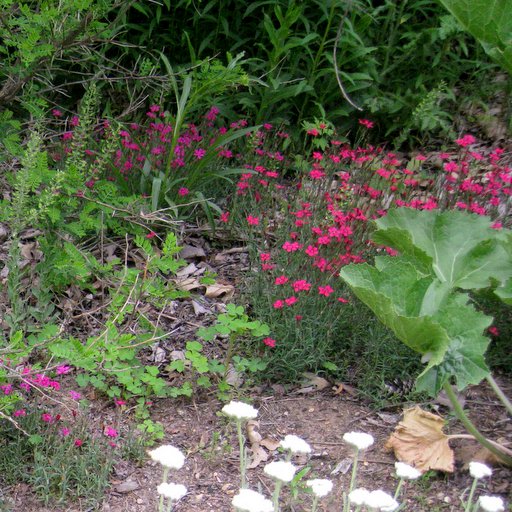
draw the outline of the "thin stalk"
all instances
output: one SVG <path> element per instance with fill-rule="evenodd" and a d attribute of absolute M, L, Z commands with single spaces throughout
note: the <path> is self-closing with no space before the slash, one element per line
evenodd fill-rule
<path fill-rule="evenodd" d="M 278 480 L 276 480 L 275 485 L 275 487 L 273 495 L 273 504 L 274 512 L 279 512 L 279 501 L 280 491 L 282 486 L 282 482 Z"/>
<path fill-rule="evenodd" d="M 405 479 L 401 478 L 400 479 L 396 489 L 394 496 L 394 498 L 396 501 L 400 493 L 400 491 L 403 485 Z"/>
<path fill-rule="evenodd" d="M 163 472 L 163 477 L 162 482 L 166 484 L 167 480 L 170 468 L 166 467 L 164 467 Z M 162 495 L 160 495 L 159 506 L 158 510 L 160 511 L 158 512 L 164 512 L 164 496 Z"/>
<path fill-rule="evenodd" d="M 242 490 L 246 487 L 245 468 L 245 451 L 244 440 L 242 434 L 241 421 L 237 419 L 236 423 L 237 427 L 237 431 L 239 443 L 239 448 L 240 456 L 239 454 L 240 464 L 240 468 L 241 482 L 240 486 Z"/>
<path fill-rule="evenodd" d="M 172 503 L 173 505 L 172 499 L 169 498 L 169 500 L 167 510 L 166 512 L 171 512 L 172 510 Z"/>
<path fill-rule="evenodd" d="M 319 499 L 317 496 L 314 496 L 313 499 L 311 512 L 316 512 Z"/>
<path fill-rule="evenodd" d="M 506 454 L 487 439 L 485 438 L 467 416 L 458 400 L 456 395 L 450 383 L 445 383 L 443 387 L 449 399 L 453 406 L 454 411 L 457 417 L 461 422 L 469 433 L 473 435 L 478 442 L 506 464 L 512 467 L 512 456 Z"/>
<path fill-rule="evenodd" d="M 505 407 L 510 415 L 512 415 L 512 404 L 508 398 L 504 393 L 490 373 L 486 378 L 491 387 Z"/>
<path fill-rule="evenodd" d="M 350 510 L 349 504 L 349 500 L 348 495 L 354 490 L 356 482 L 357 474 L 358 463 L 359 449 L 355 448 L 355 452 L 353 464 L 349 489 L 344 498 L 344 506 L 343 510 L 345 512 Z"/>
<path fill-rule="evenodd" d="M 469 495 L 468 500 L 466 503 L 465 507 L 464 512 L 470 512 L 472 507 L 472 502 L 473 498 L 476 488 L 478 479 L 474 477 L 472 484 Z"/>

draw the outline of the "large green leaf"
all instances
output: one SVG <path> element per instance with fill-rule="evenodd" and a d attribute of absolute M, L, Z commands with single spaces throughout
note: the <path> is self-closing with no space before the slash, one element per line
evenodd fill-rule
<path fill-rule="evenodd" d="M 464 29 L 474 36 L 482 45 L 487 53 L 499 64 L 505 69 L 512 73 L 512 0 L 440 0 L 447 10 L 460 22 Z"/>
<path fill-rule="evenodd" d="M 502 235 L 489 227 L 491 223 L 489 218 L 456 211 L 423 211 L 402 208 L 390 211 L 388 215 L 375 221 L 379 229 L 372 238 L 377 242 L 393 247 L 415 264 L 420 271 L 427 272 L 429 266 L 437 278 L 449 288 L 478 289 L 490 286 L 493 279 L 501 283 L 512 276 L 511 254 L 505 248 L 501 240 Z"/>

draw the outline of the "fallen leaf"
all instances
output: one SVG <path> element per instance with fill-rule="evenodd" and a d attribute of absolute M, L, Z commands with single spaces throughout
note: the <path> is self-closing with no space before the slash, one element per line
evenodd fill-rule
<path fill-rule="evenodd" d="M 226 299 L 230 299 L 233 297 L 235 290 L 233 285 L 227 285 L 219 283 L 214 283 L 216 284 L 211 285 L 206 288 L 205 296 L 208 298 L 217 298 L 222 296 Z"/>
<path fill-rule="evenodd" d="M 353 458 L 346 458 L 344 459 L 338 463 L 331 473 L 331 475 L 335 475 L 340 473 L 345 474 L 346 474 L 352 465 L 353 461 Z"/>
<path fill-rule="evenodd" d="M 127 493 L 139 489 L 139 485 L 136 481 L 132 480 L 127 480 L 114 487 L 115 491 L 116 491 L 120 493 Z"/>
<path fill-rule="evenodd" d="M 192 304 L 194 311 L 195 316 L 197 316 L 208 313 L 208 310 L 201 305 L 201 304 L 194 300 L 192 300 Z"/>
<path fill-rule="evenodd" d="M 268 460 L 268 454 L 259 444 L 255 443 L 251 446 L 252 457 L 251 455 L 251 463 L 246 468 L 251 469 L 258 467 L 260 463 Z"/>
<path fill-rule="evenodd" d="M 268 450 L 271 451 L 275 451 L 280 445 L 280 441 L 268 438 L 265 438 L 259 443 L 263 446 Z"/>
<path fill-rule="evenodd" d="M 259 422 L 254 420 L 249 420 L 247 423 L 246 427 L 247 433 L 247 438 L 251 444 L 258 443 L 258 444 L 262 441 L 262 437 L 256 429 L 259 427 Z"/>
<path fill-rule="evenodd" d="M 407 463 L 424 472 L 432 469 L 447 472 L 454 472 L 454 454 L 449 445 L 449 437 L 442 432 L 444 421 L 442 417 L 423 410 L 418 406 L 405 410 L 403 419 L 397 426 L 386 443 L 386 449 L 393 450 L 397 459 Z"/>
<path fill-rule="evenodd" d="M 197 266 L 193 263 L 188 264 L 188 265 L 177 271 L 176 271 L 175 275 L 180 278 L 187 277 L 193 274 L 197 271 Z"/>
<path fill-rule="evenodd" d="M 326 379 L 311 373 L 307 372 L 303 374 L 307 380 L 306 385 L 299 389 L 296 393 L 304 394 L 309 393 L 315 391 L 319 391 L 324 389 L 331 385 Z"/>
<path fill-rule="evenodd" d="M 179 253 L 180 258 L 186 259 L 197 258 L 204 258 L 206 255 L 204 250 L 200 247 L 198 247 L 190 245 L 184 245 Z"/>
<path fill-rule="evenodd" d="M 187 278 L 180 280 L 174 280 L 177 289 L 184 291 L 190 291 L 199 288 L 203 288 L 204 286 L 200 283 L 198 279 L 191 277 L 192 278 Z"/>

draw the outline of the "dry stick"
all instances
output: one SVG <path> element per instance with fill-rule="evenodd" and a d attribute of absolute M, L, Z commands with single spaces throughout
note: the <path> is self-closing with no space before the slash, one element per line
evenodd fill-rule
<path fill-rule="evenodd" d="M 508 398 L 504 393 L 490 373 L 486 378 L 491 387 L 498 397 L 507 410 L 507 411 L 512 416 L 512 404 Z"/>
<path fill-rule="evenodd" d="M 346 92 L 341 79 L 339 69 L 337 65 L 337 49 L 340 37 L 341 37 L 342 29 L 345 16 L 341 20 L 338 29 L 335 41 L 334 40 L 333 57 L 333 64 L 336 78 L 340 89 L 343 96 L 347 102 L 357 110 L 362 111 L 363 109 L 354 103 L 351 99 Z"/>
<path fill-rule="evenodd" d="M 2 417 L 12 423 L 16 429 L 20 431 L 28 437 L 30 437 L 30 434 L 23 429 L 15 420 L 1 411 L 0 412 L 0 417 Z"/>
<path fill-rule="evenodd" d="M 449 435 L 447 436 L 448 440 L 457 439 L 465 439 L 474 440 L 478 441 L 475 436 L 474 436 L 470 434 L 452 434 L 454 435 Z M 493 445 L 500 450 L 501 450 L 511 456 L 512 456 L 512 450 L 506 447 L 501 444 L 491 440 L 487 439 L 487 441 Z"/>

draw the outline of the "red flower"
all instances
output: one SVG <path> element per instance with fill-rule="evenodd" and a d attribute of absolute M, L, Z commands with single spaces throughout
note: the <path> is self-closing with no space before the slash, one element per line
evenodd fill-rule
<path fill-rule="evenodd" d="M 221 214 L 220 219 L 221 222 L 226 223 L 229 221 L 230 212 L 229 211 Z"/>
<path fill-rule="evenodd" d="M 319 294 L 327 297 L 331 295 L 334 291 L 334 289 L 328 285 L 324 286 L 319 286 L 318 289 Z"/>
<path fill-rule="evenodd" d="M 289 298 L 285 299 L 285 301 L 286 305 L 290 306 L 296 303 L 297 302 L 297 298 L 294 296 L 290 296 Z"/>
<path fill-rule="evenodd" d="M 271 254 L 269 253 L 261 253 L 260 256 L 260 261 L 262 262 L 266 261 L 270 261 L 271 257 Z"/>
<path fill-rule="evenodd" d="M 248 215 L 246 218 L 247 221 L 249 225 L 254 226 L 258 225 L 260 221 L 258 217 L 253 217 L 255 216 Z"/>
<path fill-rule="evenodd" d="M 374 124 L 372 121 L 365 119 L 359 119 L 358 121 L 360 125 L 365 127 L 368 129 L 369 129 L 373 128 Z"/>
<path fill-rule="evenodd" d="M 146 236 L 147 239 L 151 239 L 155 237 L 156 235 L 157 234 L 153 231 L 150 231 Z"/>
<path fill-rule="evenodd" d="M 283 285 L 287 283 L 288 282 L 288 278 L 286 276 L 282 275 L 275 279 L 275 284 L 278 285 Z"/>
<path fill-rule="evenodd" d="M 284 302 L 281 300 L 277 300 L 273 303 L 273 307 L 276 309 L 280 309 L 284 307 Z"/>
<path fill-rule="evenodd" d="M 274 348 L 276 344 L 276 340 L 273 339 L 269 337 L 263 339 L 263 343 L 267 346 L 271 348 Z"/>
<path fill-rule="evenodd" d="M 83 441 L 81 439 L 77 439 L 74 441 L 74 445 L 77 447 L 81 447 L 83 445 Z"/>
<path fill-rule="evenodd" d="M 189 189 L 185 187 L 181 187 L 180 189 L 179 187 L 178 194 L 179 196 L 183 197 L 189 194 Z"/>

